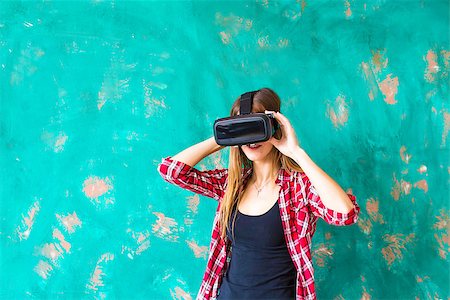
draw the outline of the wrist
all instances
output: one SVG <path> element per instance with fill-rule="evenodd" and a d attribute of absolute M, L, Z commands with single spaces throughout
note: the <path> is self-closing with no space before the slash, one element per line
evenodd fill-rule
<path fill-rule="evenodd" d="M 301 166 L 304 161 L 308 156 L 306 152 L 298 145 L 292 150 L 292 154 L 291 158 L 299 165 Z"/>
<path fill-rule="evenodd" d="M 214 137 L 214 136 L 209 138 L 205 141 L 207 141 L 212 153 L 222 149 L 223 147 L 224 149 L 224 146 L 218 145 Z"/>

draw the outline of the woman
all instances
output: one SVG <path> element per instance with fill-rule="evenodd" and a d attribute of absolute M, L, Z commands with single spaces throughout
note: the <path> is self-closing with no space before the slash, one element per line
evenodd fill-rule
<path fill-rule="evenodd" d="M 330 224 L 340 226 L 356 223 L 360 209 L 353 194 L 348 194 L 331 178 L 313 162 L 300 146 L 294 130 L 288 119 L 280 113 L 280 99 L 274 91 L 268 88 L 262 88 L 254 95 L 252 112 L 272 112 L 280 126 L 272 138 L 265 142 L 230 148 L 229 168 L 200 171 L 193 167 L 205 157 L 223 148 L 216 143 L 213 137 L 190 147 L 171 157 L 166 157 L 158 167 L 158 171 L 165 180 L 196 193 L 219 200 L 214 221 L 209 256 L 206 270 L 196 299 L 316 299 L 311 252 L 311 240 L 315 231 L 318 217 Z M 231 115 L 237 115 L 239 111 L 239 97 L 232 106 Z"/>

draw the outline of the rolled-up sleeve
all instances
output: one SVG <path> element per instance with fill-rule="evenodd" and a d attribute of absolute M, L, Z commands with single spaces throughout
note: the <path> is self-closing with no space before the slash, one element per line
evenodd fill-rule
<path fill-rule="evenodd" d="M 342 213 L 329 208 L 324 205 L 318 193 L 315 188 L 312 184 L 307 176 L 303 172 L 303 175 L 298 178 L 298 184 L 302 185 L 298 190 L 302 191 L 301 196 L 306 197 L 306 203 L 308 207 L 312 214 L 323 219 L 323 220 L 329 224 L 339 226 L 351 225 L 357 222 L 360 210 L 360 208 L 356 200 L 356 196 L 350 193 L 347 194 L 353 205 L 353 207 L 350 211 L 346 213 Z"/>
<path fill-rule="evenodd" d="M 202 171 L 180 161 L 174 160 L 169 156 L 162 159 L 161 163 L 158 166 L 158 172 L 164 180 L 180 187 L 191 191 L 214 199 L 219 200 L 223 197 L 225 190 L 225 185 L 228 174 L 228 169 L 217 169 Z"/>

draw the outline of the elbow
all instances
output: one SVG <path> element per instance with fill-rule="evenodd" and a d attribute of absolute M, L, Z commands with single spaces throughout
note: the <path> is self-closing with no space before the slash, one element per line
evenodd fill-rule
<path fill-rule="evenodd" d="M 346 216 L 345 218 L 344 225 L 351 225 L 357 223 L 359 217 L 360 209 L 358 205 L 357 204 L 353 204 L 355 205 L 344 215 Z"/>
<path fill-rule="evenodd" d="M 355 210 L 356 206 L 355 208 L 355 205 L 351 204 L 352 205 L 346 205 L 344 209 L 343 207 L 343 209 L 338 212 L 341 212 L 343 214 L 348 214 L 354 210 Z"/>
<path fill-rule="evenodd" d="M 158 164 L 157 169 L 158 173 L 162 176 L 165 176 L 166 174 L 167 168 L 163 168 L 163 164 L 162 162 Z"/>
<path fill-rule="evenodd" d="M 163 157 L 161 164 L 160 162 L 157 167 L 157 171 L 159 174 L 165 181 L 172 182 L 173 180 L 172 176 L 170 175 L 169 168 L 170 164 L 166 163 L 168 162 L 166 158 L 165 160 Z"/>
<path fill-rule="evenodd" d="M 357 223 L 360 209 L 357 205 L 355 205 L 345 212 L 334 211 L 332 210 L 328 210 L 324 218 L 327 223 L 331 225 L 342 226 L 346 226 L 351 225 Z"/>
<path fill-rule="evenodd" d="M 161 177 L 166 181 L 170 183 L 178 183 L 185 175 L 187 171 L 188 166 L 178 161 L 173 160 L 170 156 L 168 157 L 163 158 L 160 164 L 158 164 L 157 170 Z"/>
<path fill-rule="evenodd" d="M 173 160 L 169 155 L 169 157 L 163 158 L 161 163 L 157 167 L 158 172 L 165 181 L 176 184 L 181 184 L 191 176 L 190 174 L 192 167 L 180 161 Z"/>

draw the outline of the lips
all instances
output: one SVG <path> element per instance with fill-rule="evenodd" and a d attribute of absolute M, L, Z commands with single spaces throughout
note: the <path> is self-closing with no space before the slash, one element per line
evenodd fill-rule
<path fill-rule="evenodd" d="M 251 149 L 257 149 L 262 146 L 259 144 L 248 144 L 250 145 L 246 145 Z"/>

